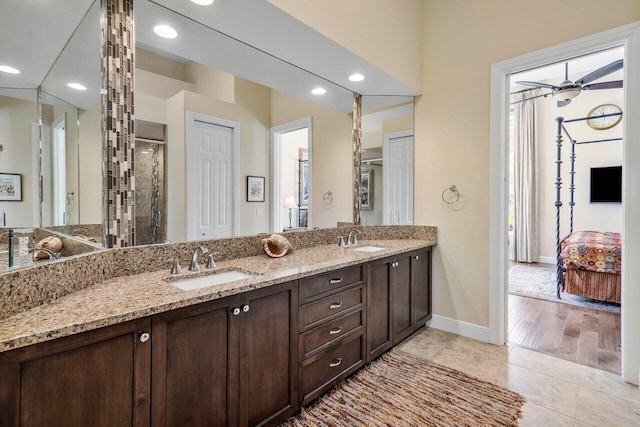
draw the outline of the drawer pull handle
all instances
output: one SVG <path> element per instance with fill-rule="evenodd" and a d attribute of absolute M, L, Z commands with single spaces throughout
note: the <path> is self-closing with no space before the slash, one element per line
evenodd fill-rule
<path fill-rule="evenodd" d="M 337 278 L 339 279 L 332 279 L 330 280 L 330 284 L 336 284 L 341 283 L 343 279 L 341 278 Z"/>
<path fill-rule="evenodd" d="M 342 306 L 342 302 L 337 302 L 339 303 L 334 303 L 329 306 L 330 309 L 336 309 L 341 307 Z"/>
<path fill-rule="evenodd" d="M 339 326 L 339 327 L 331 329 L 329 332 L 330 336 L 331 335 L 339 334 L 342 330 L 343 329 L 342 326 Z"/>
<path fill-rule="evenodd" d="M 419 260 L 419 256 L 417 254 L 415 257 L 416 260 Z"/>
<path fill-rule="evenodd" d="M 341 364 L 343 359 L 342 358 L 338 358 L 329 364 L 330 368 L 336 367 L 340 365 Z"/>

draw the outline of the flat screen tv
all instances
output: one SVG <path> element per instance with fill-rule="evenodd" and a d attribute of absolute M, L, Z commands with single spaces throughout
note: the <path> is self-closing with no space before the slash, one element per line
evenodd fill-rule
<path fill-rule="evenodd" d="M 605 167 L 591 168 L 590 175 L 590 203 L 621 203 L 622 199 L 622 166 L 615 166 L 613 167 Z"/>

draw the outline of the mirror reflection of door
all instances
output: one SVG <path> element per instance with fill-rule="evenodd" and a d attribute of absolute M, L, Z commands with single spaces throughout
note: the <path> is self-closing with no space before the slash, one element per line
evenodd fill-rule
<path fill-rule="evenodd" d="M 384 164 L 384 195 L 383 220 L 384 224 L 401 225 L 413 225 L 414 161 L 414 144 L 412 131 L 402 131 L 385 135 L 383 152 Z"/>
<path fill-rule="evenodd" d="M 233 237 L 235 220 L 234 205 L 237 196 L 234 192 L 234 183 L 236 179 L 234 156 L 234 133 L 236 129 L 216 123 L 216 118 L 211 117 L 209 121 L 197 119 L 193 120 L 189 140 L 188 171 L 188 185 L 189 215 L 191 219 L 188 239 L 193 240 Z"/>
<path fill-rule="evenodd" d="M 65 157 L 66 148 L 65 120 L 63 116 L 53 127 L 52 154 L 52 173 L 53 195 L 52 199 L 53 203 L 53 226 L 60 226 L 66 224 L 66 164 Z"/>
<path fill-rule="evenodd" d="M 310 142 L 311 138 L 310 125 L 310 119 L 303 120 L 290 123 L 273 128 L 272 132 L 274 140 L 274 163 L 273 168 L 275 177 L 272 202 L 274 206 L 274 231 L 279 232 L 300 229 L 306 229 L 310 227 L 310 191 L 311 185 Z"/>

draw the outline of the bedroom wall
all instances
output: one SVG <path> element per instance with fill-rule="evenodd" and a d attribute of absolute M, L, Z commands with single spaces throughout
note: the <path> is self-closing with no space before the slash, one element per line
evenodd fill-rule
<path fill-rule="evenodd" d="M 591 109 L 600 104 L 611 103 L 623 107 L 623 94 L 622 88 L 584 92 L 564 108 L 557 108 L 553 99 L 538 98 L 536 104 L 539 158 L 538 166 L 540 255 L 540 262 L 555 263 L 555 242 L 556 212 L 555 208 L 556 148 L 556 117 L 561 116 L 567 119 L 585 117 Z M 576 158 L 574 224 L 574 230 L 592 230 L 618 232 L 622 232 L 622 204 L 589 203 L 590 179 L 590 167 L 619 166 L 623 162 L 622 141 L 576 145 Z M 563 134 L 562 173 L 563 186 L 560 192 L 564 205 L 561 211 L 561 237 L 569 233 L 569 220 L 570 144 Z M 622 137 L 623 122 L 609 130 L 594 130 L 584 122 L 566 123 L 567 130 L 575 140 L 580 141 L 615 138 Z M 615 80 L 622 79 L 622 71 L 608 76 L 605 80 Z M 587 72 L 569 76 L 570 80 L 575 81 Z"/>

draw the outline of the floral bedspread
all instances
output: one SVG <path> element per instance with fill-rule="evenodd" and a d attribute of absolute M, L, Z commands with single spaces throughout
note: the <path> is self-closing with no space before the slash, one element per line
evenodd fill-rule
<path fill-rule="evenodd" d="M 576 268 L 593 271 L 617 274 L 621 274 L 621 237 L 620 233 L 590 231 L 579 231 L 571 234 L 561 242 L 561 256 L 566 268 Z"/>

